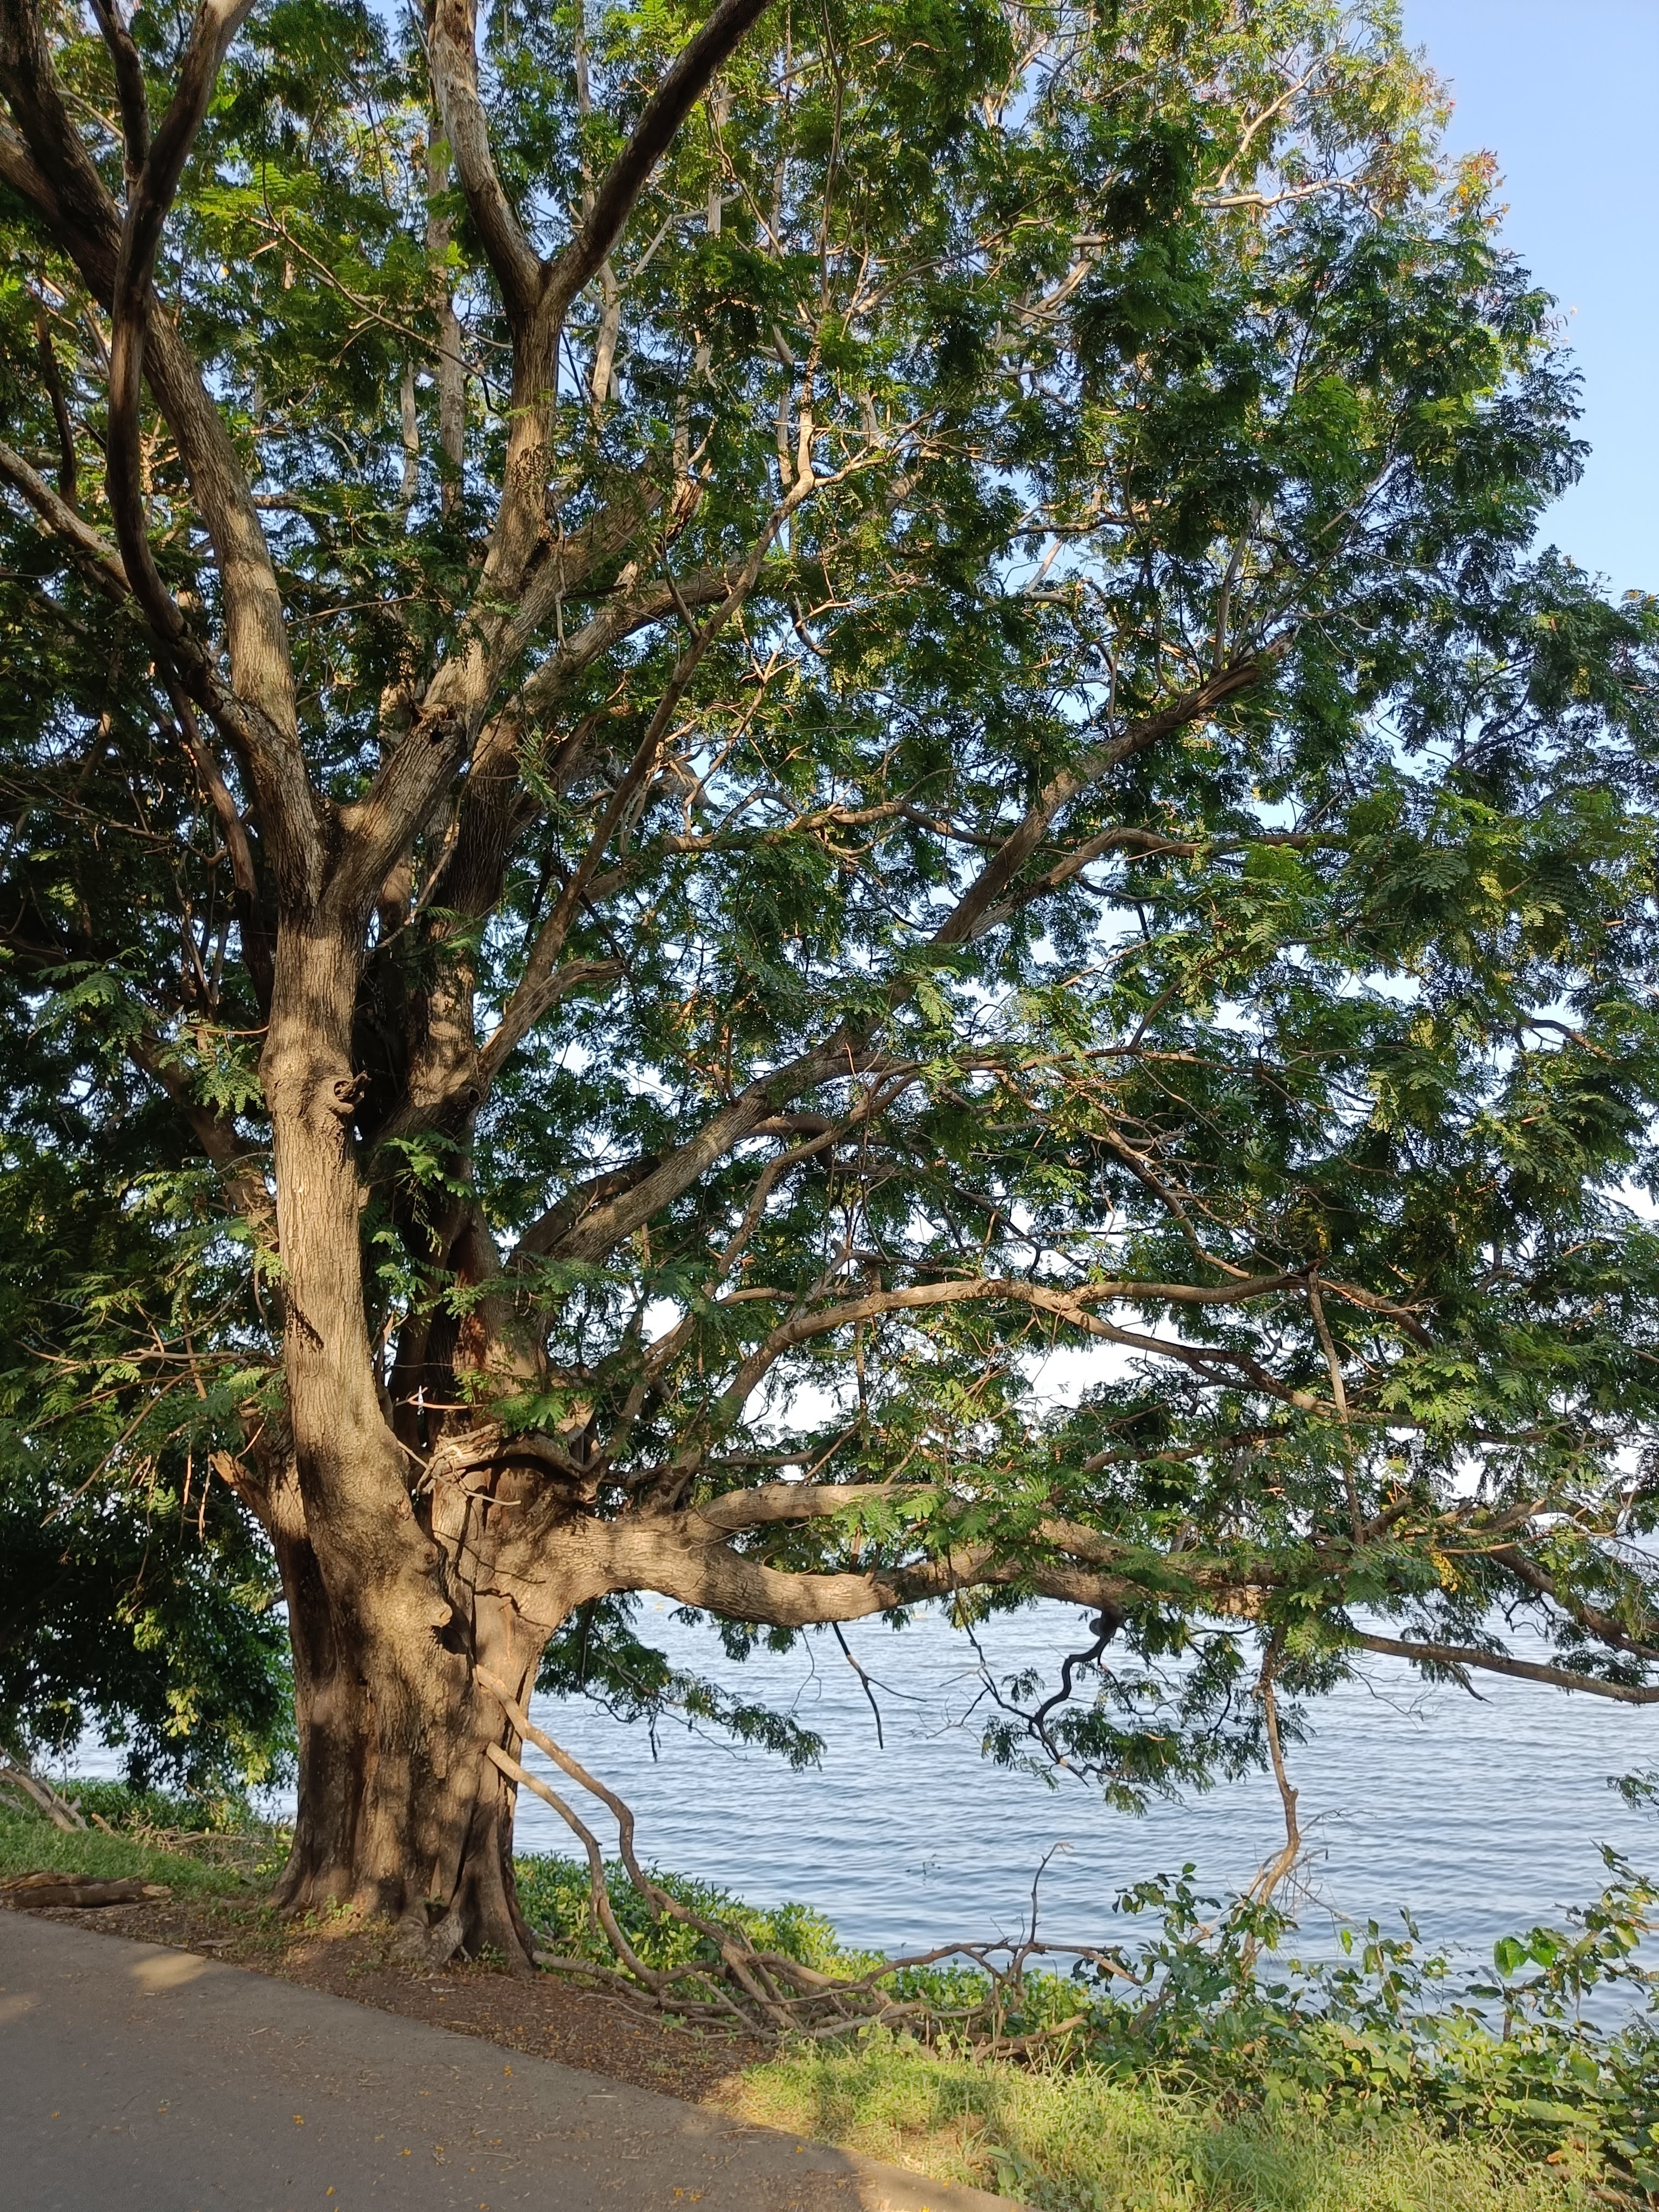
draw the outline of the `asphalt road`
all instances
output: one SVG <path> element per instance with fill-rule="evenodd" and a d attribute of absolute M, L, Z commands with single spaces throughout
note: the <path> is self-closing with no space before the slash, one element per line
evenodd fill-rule
<path fill-rule="evenodd" d="M 736 2122 L 680 2101 L 191 1954 L 0 1910 L 0 2204 L 14 2212 L 357 2212 L 373 2203 L 407 2212 L 500 2212 L 532 2205 L 554 2212 L 655 2212 L 700 2203 L 714 2212 L 1011 2212 L 1007 2200 L 923 2180 L 879 2163 Z"/>

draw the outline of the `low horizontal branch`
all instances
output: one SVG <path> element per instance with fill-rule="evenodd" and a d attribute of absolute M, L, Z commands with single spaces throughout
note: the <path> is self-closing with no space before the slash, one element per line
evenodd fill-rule
<path fill-rule="evenodd" d="M 1549 1664 L 1517 1659 L 1509 1655 L 1474 1647 L 1444 1645 L 1364 1633 L 1352 1636 L 1352 1642 L 1360 1649 L 1455 1672 L 1474 1668 L 1553 1686 L 1632 1705 L 1659 1705 L 1659 1686 L 1617 1682 Z"/>
<path fill-rule="evenodd" d="M 714 1498 L 696 1509 L 698 1518 L 721 1532 L 734 1532 L 830 1516 L 836 1513 L 903 1496 L 921 1494 L 928 1486 L 894 1482 L 842 1485 L 781 1481 Z"/>

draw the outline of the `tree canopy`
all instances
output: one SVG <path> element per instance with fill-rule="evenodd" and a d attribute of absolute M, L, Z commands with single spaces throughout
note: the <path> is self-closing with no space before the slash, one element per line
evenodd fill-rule
<path fill-rule="evenodd" d="M 1553 307 L 1499 243 L 1492 166 L 1441 155 L 1442 98 L 1386 6 L 1310 0 L 823 0 L 475 10 L 447 0 L 407 21 L 333 0 L 119 13 L 3 0 L 4 378 L 0 1043 L 17 1244 L 74 1219 L 10 1330 L 7 1479 L 26 1499 L 217 1481 L 193 1566 L 224 1593 L 267 1540 L 283 1581 L 299 1692 L 302 1826 L 285 1894 L 440 1899 L 472 1936 L 499 1923 L 471 1865 L 511 1799 L 485 1748 L 516 1743 L 490 1681 L 588 1680 L 630 1706 L 673 1694 L 799 1751 L 781 1724 L 671 1677 L 632 1639 L 629 1594 L 650 1588 L 714 1617 L 731 1644 L 945 1599 L 963 1614 L 1053 1596 L 1091 1612 L 1090 1697 L 1004 1713 L 992 1747 L 1067 1759 L 1127 1799 L 1265 1757 L 1273 1692 L 1316 1693 L 1374 1650 L 1650 1701 L 1653 1331 L 1655 605 L 1617 602 L 1534 538 L 1582 457 Z"/>

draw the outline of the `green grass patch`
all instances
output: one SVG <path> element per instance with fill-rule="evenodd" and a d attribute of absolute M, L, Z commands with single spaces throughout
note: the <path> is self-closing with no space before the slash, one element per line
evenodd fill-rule
<path fill-rule="evenodd" d="M 1449 2138 L 1407 2114 L 1356 2124 L 1310 2122 L 1288 2126 L 1247 2118 L 1226 2119 L 1207 2101 L 1166 2095 L 1152 2082 L 1124 2082 L 1093 2067 L 1038 2068 L 938 2056 L 905 2040 L 872 2033 L 854 2048 L 788 2052 L 739 2076 L 729 2101 L 742 2117 L 899 2163 L 934 2179 L 965 2183 L 1048 2212 L 1580 2212 L 1605 2201 L 1583 2174 L 1541 2162 L 1501 2141 Z"/>
<path fill-rule="evenodd" d="M 881 1965 L 880 1954 L 857 1954 L 844 1948 L 830 1918 L 813 1908 L 790 1902 L 770 1908 L 753 1906 L 723 1887 L 651 1868 L 644 1871 L 680 1904 L 736 1931 L 755 1948 L 779 1953 L 822 1972 L 854 1976 Z M 549 1948 L 562 1955 L 613 1966 L 615 1959 L 592 1915 L 587 1863 L 551 1854 L 516 1858 L 514 1870 L 520 1906 L 531 1925 L 547 1936 Z M 634 1887 L 620 1861 L 606 1865 L 607 1885 L 618 1923 L 637 1955 L 650 1967 L 665 1970 L 719 1956 L 714 1946 L 695 1929 L 670 1918 L 653 1919 L 647 1901 Z"/>
<path fill-rule="evenodd" d="M 240 1824 L 209 1825 L 204 1808 L 151 1792 L 131 1792 L 118 1783 L 76 1785 L 73 1798 L 88 1821 L 96 1814 L 109 1826 L 63 1832 L 32 1807 L 18 1807 L 7 1797 L 0 1797 L 0 1879 L 32 1871 L 58 1871 L 101 1881 L 131 1879 L 167 1885 L 176 1895 L 205 1897 L 250 1893 L 269 1883 L 280 1868 L 287 1841 L 278 1832 L 244 1816 Z"/>
<path fill-rule="evenodd" d="M 28 1872 L 51 1870 L 99 1880 L 135 1879 L 165 1884 L 181 1893 L 214 1893 L 226 1887 L 226 1874 L 183 1853 L 145 1844 L 128 1833 L 106 1834 L 95 1829 L 74 1832 L 61 1832 L 43 1818 L 0 1812 L 0 1879 Z"/>

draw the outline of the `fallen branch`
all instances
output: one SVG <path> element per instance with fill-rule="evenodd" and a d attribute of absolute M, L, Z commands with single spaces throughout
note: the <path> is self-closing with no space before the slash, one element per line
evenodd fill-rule
<path fill-rule="evenodd" d="M 0 1765 L 0 1783 L 23 1793 L 63 1832 L 83 1832 L 88 1825 L 76 1807 L 23 1767 L 9 1762 Z"/>
<path fill-rule="evenodd" d="M 170 1893 L 166 1886 L 130 1879 L 102 1881 L 78 1877 L 58 1870 L 33 1872 L 0 1881 L 0 1905 L 18 1909 L 53 1906 L 99 1907 L 166 1899 Z"/>

